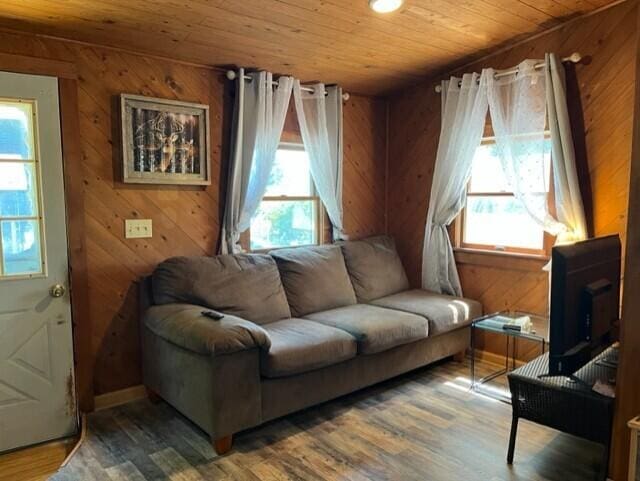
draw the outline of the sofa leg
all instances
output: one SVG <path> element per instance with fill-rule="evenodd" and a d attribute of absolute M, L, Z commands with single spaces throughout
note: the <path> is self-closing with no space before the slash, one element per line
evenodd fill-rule
<path fill-rule="evenodd" d="M 457 353 L 456 352 L 453 356 L 454 361 L 457 362 L 462 362 L 465 360 L 466 354 L 466 350 L 462 350 Z"/>
<path fill-rule="evenodd" d="M 152 404 L 156 404 L 161 403 L 162 399 L 156 392 L 145 386 L 148 398 Z"/>
<path fill-rule="evenodd" d="M 213 441 L 214 451 L 219 455 L 227 454 L 226 453 L 231 450 L 232 444 L 232 435 L 229 435 L 218 439 L 214 439 Z"/>

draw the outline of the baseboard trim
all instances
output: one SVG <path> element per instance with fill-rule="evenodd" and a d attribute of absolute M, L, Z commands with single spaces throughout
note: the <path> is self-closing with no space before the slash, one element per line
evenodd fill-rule
<path fill-rule="evenodd" d="M 76 441 L 74 446 L 69 452 L 61 464 L 61 468 L 66 466 L 71 459 L 76 453 L 84 442 L 86 438 L 87 432 L 87 423 L 86 414 L 82 413 L 80 417 L 80 433 L 76 437 Z"/>
<path fill-rule="evenodd" d="M 146 388 L 142 385 L 137 385 L 128 388 L 99 395 L 94 397 L 94 408 L 96 411 L 106 409 L 139 400 L 147 397 L 147 393 Z"/>

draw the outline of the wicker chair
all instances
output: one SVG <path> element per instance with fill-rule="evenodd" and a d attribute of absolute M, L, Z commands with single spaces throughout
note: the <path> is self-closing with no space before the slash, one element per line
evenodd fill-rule
<path fill-rule="evenodd" d="M 605 480 L 608 471 L 610 443 L 613 417 L 614 399 L 594 392 L 590 387 L 598 380 L 606 382 L 615 377 L 615 370 L 601 365 L 597 362 L 600 357 L 605 357 L 604 353 L 575 373 L 573 380 L 564 376 L 544 377 L 548 370 L 548 353 L 509 373 L 508 377 L 512 400 L 513 415 L 507 460 L 510 465 L 513 461 L 518 422 L 521 418 L 604 445 L 604 452 L 600 475 L 601 479 Z"/>

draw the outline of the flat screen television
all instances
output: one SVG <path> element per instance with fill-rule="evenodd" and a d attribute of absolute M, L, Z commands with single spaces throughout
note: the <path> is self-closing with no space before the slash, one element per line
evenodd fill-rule
<path fill-rule="evenodd" d="M 549 375 L 559 375 L 570 376 L 614 342 L 613 333 L 615 324 L 619 317 L 621 262 L 621 245 L 619 236 L 615 235 L 577 242 L 573 244 L 557 246 L 552 249 L 551 301 L 550 314 Z"/>

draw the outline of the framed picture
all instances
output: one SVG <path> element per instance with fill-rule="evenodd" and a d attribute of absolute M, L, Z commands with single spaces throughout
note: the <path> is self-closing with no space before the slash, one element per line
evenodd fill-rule
<path fill-rule="evenodd" d="M 188 185 L 209 185 L 211 181 L 210 169 L 209 126 L 209 106 L 200 104 L 161 99 L 127 94 L 120 94 L 123 173 L 123 182 L 128 183 Z"/>

